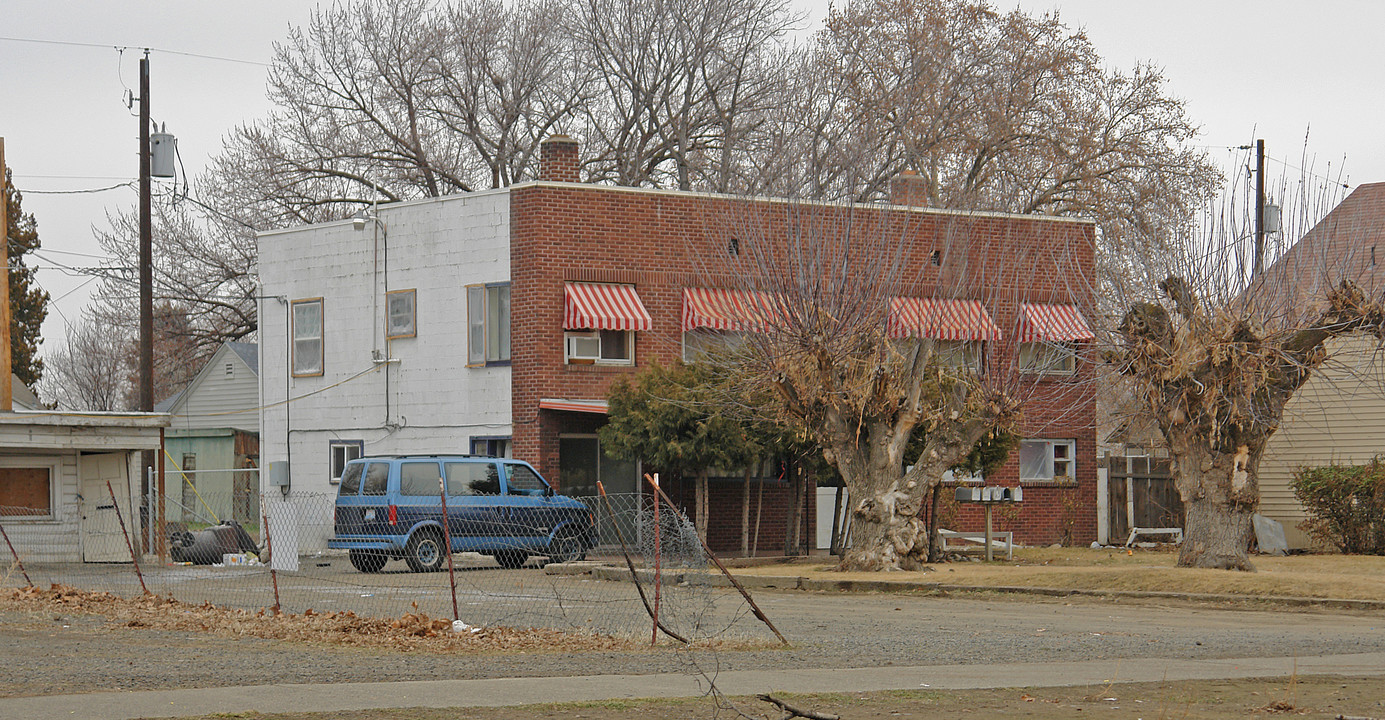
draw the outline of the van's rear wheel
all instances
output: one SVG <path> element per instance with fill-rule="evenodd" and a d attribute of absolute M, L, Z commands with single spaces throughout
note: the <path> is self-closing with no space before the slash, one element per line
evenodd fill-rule
<path fill-rule="evenodd" d="M 388 559 L 384 553 L 368 550 L 349 550 L 349 556 L 350 562 L 355 569 L 363 573 L 378 573 L 383 567 Z"/>
<path fill-rule="evenodd" d="M 439 533 L 429 530 L 425 530 L 417 533 L 410 539 L 406 547 L 405 561 L 413 572 L 434 572 L 441 569 L 445 561 L 446 556 L 444 552 L 442 539 Z"/>

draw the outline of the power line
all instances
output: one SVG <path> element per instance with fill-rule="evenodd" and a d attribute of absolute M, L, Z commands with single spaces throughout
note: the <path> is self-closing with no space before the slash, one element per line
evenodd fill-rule
<path fill-rule="evenodd" d="M 95 180 L 122 180 L 133 181 L 128 175 L 114 176 L 78 175 L 62 175 L 40 174 L 16 173 L 12 176 L 16 178 L 35 179 L 72 179 Z"/>
<path fill-rule="evenodd" d="M 92 194 L 110 191 L 122 188 L 133 188 L 134 182 L 130 181 L 106 187 L 89 189 L 71 190 L 33 190 L 17 189 L 21 194 L 30 195 L 61 195 L 84 194 Z"/>
<path fill-rule="evenodd" d="M 0 41 L 25 42 L 30 43 L 79 47 L 108 48 L 120 51 L 134 47 L 154 52 L 198 58 L 266 67 L 271 67 L 270 63 L 218 56 L 156 48 L 125 45 L 90 43 L 32 38 L 25 38 L 0 36 Z"/>

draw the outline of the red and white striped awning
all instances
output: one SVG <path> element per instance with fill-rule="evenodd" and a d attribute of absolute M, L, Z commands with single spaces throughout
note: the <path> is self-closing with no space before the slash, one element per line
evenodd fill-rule
<path fill-rule="evenodd" d="M 698 288 L 684 288 L 683 293 L 683 317 L 682 328 L 684 332 L 701 327 L 719 330 L 738 331 L 757 331 L 764 328 L 772 311 L 771 295 L 763 292 Z"/>
<path fill-rule="evenodd" d="M 565 283 L 564 329 L 580 329 L 646 331 L 652 327 L 652 320 L 632 285 L 584 283 Z"/>
<path fill-rule="evenodd" d="M 980 300 L 972 300 L 895 297 L 890 299 L 890 311 L 887 323 L 887 330 L 890 337 L 896 338 L 911 337 L 950 340 L 997 341 L 1003 336 Z"/>
<path fill-rule="evenodd" d="M 604 400 L 577 400 L 555 399 L 541 399 L 538 404 L 541 409 L 602 414 L 608 414 L 608 403 Z"/>
<path fill-rule="evenodd" d="M 1035 342 L 1064 342 L 1094 339 L 1094 334 L 1076 307 L 1071 305 L 1049 304 L 1025 304 L 1020 305 L 1019 341 L 1024 343 Z"/>

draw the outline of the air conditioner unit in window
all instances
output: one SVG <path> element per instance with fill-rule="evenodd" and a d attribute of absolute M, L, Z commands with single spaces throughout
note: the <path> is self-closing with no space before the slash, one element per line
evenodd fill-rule
<path fill-rule="evenodd" d="M 601 358 L 601 342 L 600 333 L 596 331 L 587 332 L 569 332 L 566 337 L 567 345 L 567 357 L 569 361 L 586 362 L 593 362 Z"/>

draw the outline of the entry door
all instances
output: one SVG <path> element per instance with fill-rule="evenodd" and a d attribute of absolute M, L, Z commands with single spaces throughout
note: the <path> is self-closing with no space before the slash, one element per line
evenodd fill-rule
<path fill-rule="evenodd" d="M 602 453 L 597 435 L 592 434 L 563 434 L 559 440 L 559 464 L 561 475 L 561 493 L 579 498 L 595 511 L 598 518 L 598 532 L 600 545 L 618 546 L 619 538 L 612 523 L 613 516 L 627 543 L 635 542 L 640 501 L 638 466 L 632 461 L 614 459 Z M 609 495 L 609 507 L 597 497 L 596 482 L 598 478 Z"/>
<path fill-rule="evenodd" d="M 139 541 L 137 530 L 132 524 L 127 454 L 123 453 L 82 454 L 79 464 L 79 469 L 82 518 L 82 538 L 83 560 L 87 562 L 129 562 L 131 557 L 116 511 L 116 502 L 135 543 Z M 106 484 L 108 480 L 117 498 L 113 501 Z"/>

